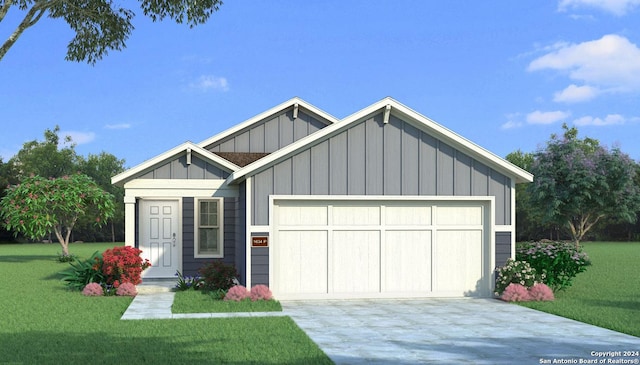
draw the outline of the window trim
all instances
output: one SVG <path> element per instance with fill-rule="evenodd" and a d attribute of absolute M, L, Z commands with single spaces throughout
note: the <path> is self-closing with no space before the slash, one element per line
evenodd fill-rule
<path fill-rule="evenodd" d="M 219 198 L 208 197 L 206 198 L 194 198 L 194 258 L 223 258 L 224 256 L 224 198 Z M 213 201 L 217 202 L 218 212 L 218 232 L 219 254 L 199 254 L 200 221 L 201 217 L 200 212 L 200 202 L 207 201 L 211 202 Z"/>

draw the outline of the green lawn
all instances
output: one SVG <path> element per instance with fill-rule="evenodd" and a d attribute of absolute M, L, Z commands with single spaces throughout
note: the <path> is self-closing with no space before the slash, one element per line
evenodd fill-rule
<path fill-rule="evenodd" d="M 640 337 L 640 243 L 602 242 L 589 242 L 582 244 L 591 259 L 592 265 L 588 267 L 586 272 L 578 274 L 574 281 L 573 285 L 564 291 L 556 293 L 556 299 L 552 302 L 536 302 L 522 303 L 522 305 L 539 310 Z"/>
<path fill-rule="evenodd" d="M 172 308 L 172 313 L 208 313 L 231 312 L 259 312 L 282 311 L 282 308 L 279 302 L 275 300 L 266 301 L 262 300 L 253 302 L 249 300 L 245 300 L 240 302 L 230 301 L 214 300 L 211 296 L 200 291 L 189 290 L 187 291 L 177 291 Z"/>
<path fill-rule="evenodd" d="M 56 274 L 69 265 L 56 261 L 60 246 L 55 244 L 0 245 L 0 363 L 19 364 L 112 364 L 116 363 L 193 364 L 229 363 L 234 364 L 330 364 L 330 360 L 289 317 L 213 319 L 157 320 L 123 321 L 119 319 L 133 299 L 125 297 L 85 297 L 77 292 L 69 292 Z M 94 251 L 109 248 L 114 244 L 77 244 L 70 247 L 70 252 L 84 258 L 89 257 Z"/>

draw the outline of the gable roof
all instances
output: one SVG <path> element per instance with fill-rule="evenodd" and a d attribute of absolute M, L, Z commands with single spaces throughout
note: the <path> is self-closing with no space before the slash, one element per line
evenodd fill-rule
<path fill-rule="evenodd" d="M 160 164 L 178 156 L 184 153 L 194 153 L 198 155 L 208 162 L 211 162 L 230 172 L 240 169 L 240 167 L 225 159 L 189 141 L 186 142 L 167 151 L 132 168 L 112 177 L 111 181 L 113 185 L 123 186 L 127 181 L 136 177 L 137 175 L 142 174 Z"/>
<path fill-rule="evenodd" d="M 232 173 L 227 180 L 231 183 L 239 182 L 256 173 L 260 172 L 275 163 L 290 156 L 311 145 L 327 139 L 374 114 L 383 111 L 385 122 L 387 122 L 390 114 L 397 116 L 404 120 L 413 124 L 438 139 L 467 154 L 507 176 L 515 178 L 516 183 L 533 182 L 533 175 L 474 143 L 400 103 L 392 98 L 387 97 L 345 118 L 338 123 L 328 126 L 289 145 Z"/>
<path fill-rule="evenodd" d="M 226 130 L 199 143 L 198 146 L 204 148 L 238 132 L 248 128 L 252 125 L 260 122 L 269 117 L 277 114 L 289 108 L 300 108 L 324 121 L 329 125 L 336 123 L 340 120 L 307 102 L 298 97 L 295 97 L 278 105 L 247 120 Z"/>

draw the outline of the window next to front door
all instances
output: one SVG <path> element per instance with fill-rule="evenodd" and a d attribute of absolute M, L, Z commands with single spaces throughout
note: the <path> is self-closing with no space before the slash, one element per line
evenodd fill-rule
<path fill-rule="evenodd" d="M 205 199 L 196 199 L 195 226 L 195 258 L 223 258 L 223 200 L 219 198 L 209 198 Z"/>

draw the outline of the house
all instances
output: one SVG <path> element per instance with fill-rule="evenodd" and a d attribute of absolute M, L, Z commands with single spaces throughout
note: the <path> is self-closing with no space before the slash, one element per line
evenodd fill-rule
<path fill-rule="evenodd" d="M 177 270 L 192 275 L 204 264 L 217 259 L 235 265 L 245 286 L 268 285 L 278 299 L 492 296 L 495 269 L 515 254 L 515 184 L 531 182 L 534 176 L 388 97 L 340 120 L 298 98 L 294 98 L 198 144 L 186 142 L 112 178 L 112 183 L 125 188 L 126 244 L 138 246 L 154 265 L 144 273 L 149 278 L 173 277 Z"/>

